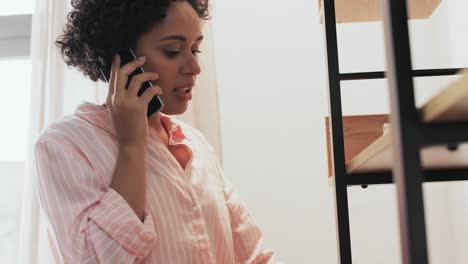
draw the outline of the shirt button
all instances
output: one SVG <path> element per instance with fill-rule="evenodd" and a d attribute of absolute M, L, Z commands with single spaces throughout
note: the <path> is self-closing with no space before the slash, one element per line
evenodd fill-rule
<path fill-rule="evenodd" d="M 144 241 L 150 241 L 154 239 L 155 237 L 152 233 L 148 232 L 144 232 L 142 237 Z"/>

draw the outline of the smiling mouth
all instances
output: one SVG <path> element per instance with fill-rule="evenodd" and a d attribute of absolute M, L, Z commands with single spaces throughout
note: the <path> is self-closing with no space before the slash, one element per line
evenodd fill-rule
<path fill-rule="evenodd" d="M 181 87 L 183 88 L 179 88 L 175 89 L 175 92 L 182 94 L 186 94 L 191 93 L 192 89 L 191 87 Z"/>
<path fill-rule="evenodd" d="M 185 101 L 188 101 L 192 99 L 192 88 L 190 87 L 186 87 L 182 88 L 178 88 L 174 90 L 175 94 L 180 98 Z"/>

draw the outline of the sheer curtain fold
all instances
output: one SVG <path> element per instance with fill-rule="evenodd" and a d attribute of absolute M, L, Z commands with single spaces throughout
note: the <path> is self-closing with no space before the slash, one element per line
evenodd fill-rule
<path fill-rule="evenodd" d="M 103 83 L 96 83 L 84 78 L 80 72 L 66 67 L 54 42 L 61 33 L 66 21 L 66 16 L 71 9 L 70 1 L 48 0 L 36 0 L 32 22 L 31 41 L 32 78 L 31 89 L 31 102 L 28 127 L 27 142 L 27 158 L 25 165 L 24 183 L 18 255 L 18 264 L 45 264 L 53 263 L 47 232 L 48 223 L 40 208 L 35 177 L 34 145 L 40 133 L 52 122 L 63 116 L 70 114 L 83 99 L 95 103 L 103 103 L 107 94 L 107 86 Z M 218 102 L 217 85 L 215 75 L 213 44 L 210 20 L 204 24 L 204 36 L 203 53 L 200 57 L 200 63 L 203 71 L 198 80 L 189 110 L 178 118 L 183 120 L 202 131 L 221 159 L 221 147 Z"/>
<path fill-rule="evenodd" d="M 215 71 L 216 71 L 215 62 L 215 50 L 214 46 L 212 20 L 204 22 L 203 32 L 204 38 L 201 48 L 203 52 L 200 58 L 200 64 L 202 72 L 197 79 L 197 83 L 193 91 L 193 100 L 190 104 L 187 112 L 180 116 L 178 118 L 190 124 L 203 132 L 208 141 L 213 147 L 222 163 L 222 154 L 221 139 L 219 106 L 217 81 Z"/>
<path fill-rule="evenodd" d="M 50 251 L 45 230 L 47 225 L 39 206 L 39 199 L 36 188 L 33 149 L 33 145 L 41 131 L 52 121 L 61 116 L 63 104 L 63 92 L 60 88 L 64 74 L 64 65 L 56 50 L 52 44 L 58 35 L 65 20 L 63 16 L 65 9 L 63 5 L 64 1 L 36 1 L 35 10 L 32 17 L 31 34 L 31 57 L 32 67 L 30 111 L 28 123 L 27 144 L 27 158 L 25 162 L 25 178 L 23 191 L 22 212 L 18 252 L 18 264 L 51 263 Z"/>

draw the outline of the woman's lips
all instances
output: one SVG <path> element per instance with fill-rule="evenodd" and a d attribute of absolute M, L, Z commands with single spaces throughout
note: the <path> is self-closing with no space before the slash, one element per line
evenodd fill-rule
<path fill-rule="evenodd" d="M 177 90 L 173 91 L 181 98 L 185 100 L 191 100 L 192 98 L 192 90 L 190 89 L 189 88 L 188 92 L 182 92 Z"/>

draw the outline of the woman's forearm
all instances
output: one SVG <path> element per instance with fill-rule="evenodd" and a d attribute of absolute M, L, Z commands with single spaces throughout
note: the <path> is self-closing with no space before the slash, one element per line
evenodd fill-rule
<path fill-rule="evenodd" d="M 144 219 L 145 202 L 146 194 L 146 162 L 145 160 L 146 146 L 119 146 L 119 154 L 110 187 L 116 191 L 124 198 L 140 219 L 142 222 Z"/>

